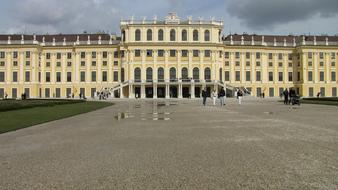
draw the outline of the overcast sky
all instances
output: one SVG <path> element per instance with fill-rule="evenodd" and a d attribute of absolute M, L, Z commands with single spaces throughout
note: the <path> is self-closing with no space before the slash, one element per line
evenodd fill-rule
<path fill-rule="evenodd" d="M 81 33 L 85 31 L 92 33 L 100 31 L 119 34 L 119 23 L 121 18 L 128 18 L 131 16 L 141 19 L 145 16 L 152 19 L 155 14 L 159 18 L 163 19 L 168 13 L 173 11 L 178 13 L 181 18 L 186 19 L 189 15 L 195 18 L 202 17 L 207 20 L 212 16 L 224 20 L 224 34 L 235 33 L 242 34 L 243 32 L 261 34 L 306 34 L 317 35 L 326 34 L 333 35 L 338 34 L 338 0 L 0 0 L 0 33 L 25 33 L 29 34 L 34 33 L 42 34 L 49 33 Z"/>

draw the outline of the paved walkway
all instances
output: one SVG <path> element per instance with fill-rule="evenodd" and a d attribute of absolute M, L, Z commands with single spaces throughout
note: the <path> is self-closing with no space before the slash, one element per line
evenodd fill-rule
<path fill-rule="evenodd" d="M 200 101 L 187 100 L 183 101 L 119 101 L 113 106 L 93 112 L 0 135 L 0 189 L 127 189 L 338 189 L 338 106 L 303 105 L 299 107 L 285 106 L 275 100 L 247 99 L 240 107 L 233 99 L 228 101 L 226 107 L 202 106 Z"/>

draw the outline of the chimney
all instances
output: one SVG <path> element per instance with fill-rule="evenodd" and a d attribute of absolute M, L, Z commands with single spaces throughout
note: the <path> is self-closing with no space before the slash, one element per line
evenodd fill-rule
<path fill-rule="evenodd" d="M 11 44 L 11 36 L 8 36 L 8 43 L 6 44 Z"/>

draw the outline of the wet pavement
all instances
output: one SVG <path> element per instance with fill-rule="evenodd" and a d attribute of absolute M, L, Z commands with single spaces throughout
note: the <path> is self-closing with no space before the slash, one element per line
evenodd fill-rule
<path fill-rule="evenodd" d="M 225 107 L 215 106 L 202 106 L 200 101 L 190 100 L 143 100 L 117 101 L 116 105 L 89 113 L 0 135 L 0 189 L 171 189 L 338 189 L 338 107 L 315 105 L 286 106 L 274 99 L 244 99 L 243 105 L 237 105 L 235 99 L 230 99 Z"/>

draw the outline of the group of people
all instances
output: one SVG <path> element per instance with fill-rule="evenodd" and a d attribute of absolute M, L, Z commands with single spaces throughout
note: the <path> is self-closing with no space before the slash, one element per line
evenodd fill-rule
<path fill-rule="evenodd" d="M 297 91 L 296 93 L 295 89 L 291 88 L 288 90 L 287 88 L 283 91 L 282 95 L 284 96 L 284 104 L 286 105 L 290 105 L 293 99 L 294 100 L 296 97 L 297 99 Z"/>
<path fill-rule="evenodd" d="M 226 104 L 226 93 L 223 87 L 222 87 L 220 91 L 217 94 L 216 90 L 213 90 L 211 94 L 211 97 L 213 101 L 213 104 L 215 107 L 217 98 L 220 100 L 220 106 L 225 106 Z M 238 101 L 238 104 L 241 105 L 242 103 L 242 99 L 244 94 L 242 90 L 236 88 L 235 95 Z M 207 90 L 205 89 L 202 90 L 203 105 L 206 106 L 206 102 L 208 95 Z"/>

